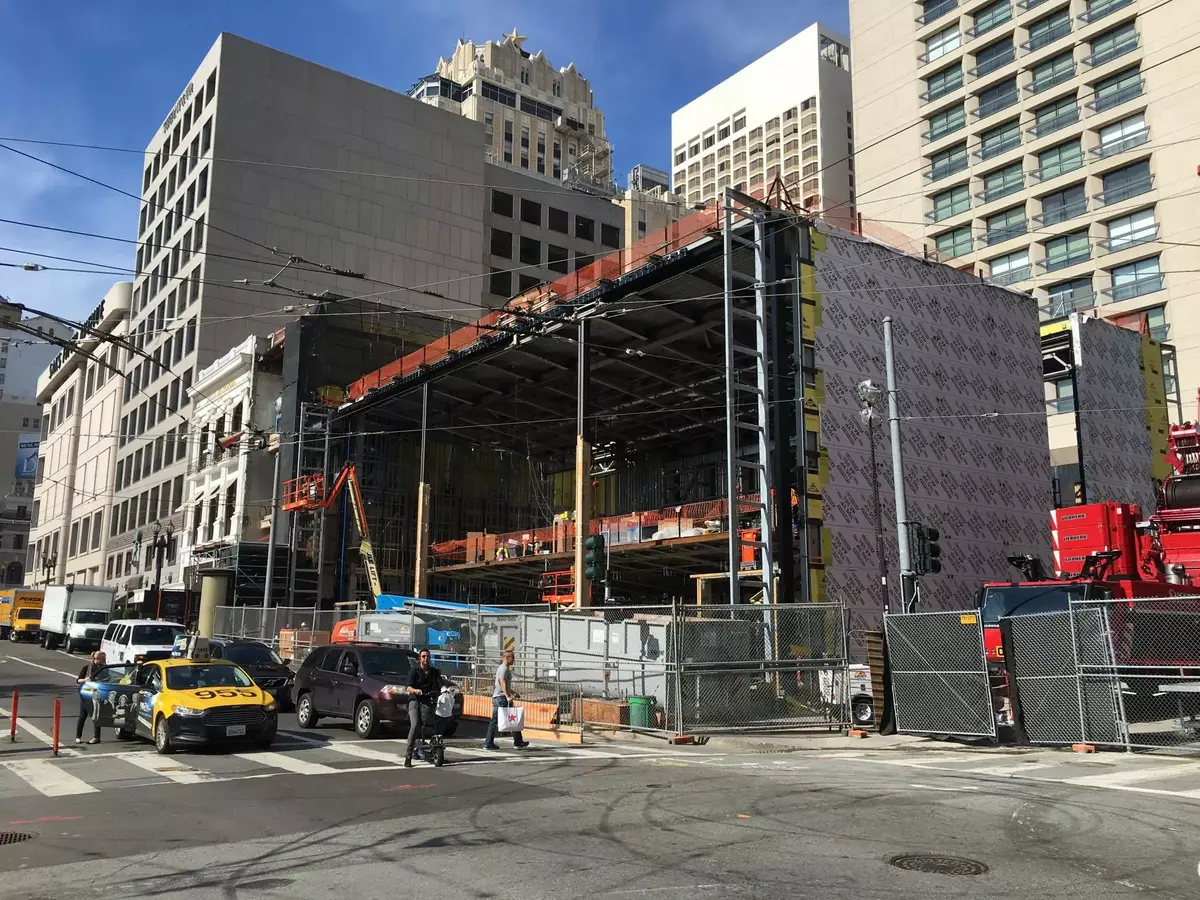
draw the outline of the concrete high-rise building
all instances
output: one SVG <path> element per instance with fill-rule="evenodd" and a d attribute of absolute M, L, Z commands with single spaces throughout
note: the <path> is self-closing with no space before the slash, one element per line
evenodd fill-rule
<path fill-rule="evenodd" d="M 690 211 L 680 196 L 671 192 L 669 175 L 665 172 L 639 163 L 630 173 L 627 180 L 628 186 L 615 201 L 624 211 L 625 247 L 631 249 L 641 240 L 657 233 L 662 233 L 672 224 L 683 218 Z"/>
<path fill-rule="evenodd" d="M 252 335 L 271 334 L 314 304 L 303 299 L 373 296 L 406 308 L 434 310 L 439 317 L 469 320 L 523 291 L 588 264 L 597 255 L 622 246 L 622 212 L 609 199 L 551 185 L 531 171 L 487 163 L 484 124 L 232 35 L 221 34 L 147 145 L 129 329 L 137 351 L 120 354 L 126 378 L 115 479 L 117 496 L 108 528 L 119 596 L 152 586 L 154 525 L 181 535 L 188 436 L 199 433 L 193 401 L 195 376 Z M 160 586 L 178 587 L 183 574 L 178 554 L 170 550 Z M 558 88 L 576 96 L 582 88 L 575 78 L 563 78 Z M 586 120 L 603 137 L 602 121 L 596 113 Z"/>
<path fill-rule="evenodd" d="M 1136 0 L 850 0 L 851 38 L 859 64 L 853 67 L 860 213 L 921 241 L 951 264 L 1036 296 L 1046 321 L 1084 310 L 1176 346 L 1179 373 L 1166 372 L 1170 394 L 1177 384 L 1187 418 L 1200 381 L 1200 320 L 1190 296 L 1200 263 L 1193 198 L 1200 141 L 1200 111 L 1193 92 L 1200 66 L 1200 4 Z"/>
<path fill-rule="evenodd" d="M 75 337 L 76 350 L 62 349 L 38 377 L 36 401 L 42 406 L 40 444 L 36 451 L 36 480 L 26 579 L 28 583 L 64 583 L 101 584 L 114 575 L 110 562 L 106 570 L 123 390 L 122 380 L 114 370 L 121 367 L 122 353 L 113 341 L 126 335 L 132 283 L 115 283 L 85 321 L 86 329 Z"/>
<path fill-rule="evenodd" d="M 671 115 L 672 189 L 691 205 L 715 201 L 725 186 L 753 193 L 767 191 L 780 176 L 794 200 L 812 208 L 854 208 L 855 182 L 852 159 L 855 137 L 852 126 L 850 40 L 816 23 L 758 59 Z"/>
<path fill-rule="evenodd" d="M 410 92 L 414 98 L 484 124 L 488 160 L 607 195 L 613 194 L 612 147 L 605 134 L 604 114 L 596 105 L 590 83 L 571 65 L 556 69 L 541 50 L 532 54 L 523 48 L 527 38 L 515 29 L 500 40 L 478 44 L 460 38 L 451 57 L 439 59 L 435 72 L 414 85 Z"/>

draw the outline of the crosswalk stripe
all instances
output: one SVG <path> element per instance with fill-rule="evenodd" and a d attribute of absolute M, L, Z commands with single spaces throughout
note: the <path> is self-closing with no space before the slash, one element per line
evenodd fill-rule
<path fill-rule="evenodd" d="M 182 784 L 193 784 L 215 780 L 215 777 L 208 773 L 179 763 L 173 760 L 147 753 L 120 753 L 116 758 L 170 780 Z"/>
<path fill-rule="evenodd" d="M 948 770 L 976 775 L 1005 776 L 1049 768 L 1053 766 L 1048 763 L 1024 763 L 1020 764 Z"/>
<path fill-rule="evenodd" d="M 1200 774 L 1200 764 L 1184 764 L 1120 770 L 1114 772 L 1063 779 L 1063 783 L 1084 786 L 1121 786 L 1148 781 L 1169 779 L 1182 774 Z"/>
<path fill-rule="evenodd" d="M 240 753 L 232 755 L 242 759 L 265 766 L 281 769 L 292 773 L 308 775 L 337 773 L 339 769 L 321 764 L 308 762 L 287 756 L 282 753 L 261 751 L 253 753 Z"/>
<path fill-rule="evenodd" d="M 49 760 L 38 760 L 15 760 L 0 763 L 42 794 L 53 797 L 100 792 L 99 789 L 70 774 Z"/>
<path fill-rule="evenodd" d="M 351 757 L 402 764 L 404 759 L 403 755 L 375 749 L 359 744 L 354 744 L 343 742 L 331 742 L 321 748 Z"/>

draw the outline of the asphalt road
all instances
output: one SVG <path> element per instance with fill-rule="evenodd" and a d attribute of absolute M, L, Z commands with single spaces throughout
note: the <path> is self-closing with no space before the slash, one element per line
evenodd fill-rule
<path fill-rule="evenodd" d="M 180 754 L 155 778 L 55 796 L 33 791 L 0 796 L 0 830 L 35 835 L 27 841 L 0 846 L 0 898 L 325 898 L 344 900 L 421 896 L 445 900 L 496 898 L 759 898 L 1008 897 L 1103 898 L 1142 895 L 1192 899 L 1200 895 L 1200 799 L 1127 792 L 903 764 L 881 764 L 831 753 L 754 754 L 715 748 L 673 749 L 640 743 L 628 750 L 545 748 L 529 755 L 455 754 L 447 768 L 379 766 L 334 770 L 328 763 L 342 751 L 364 747 L 347 729 L 332 726 L 268 761 L 312 759 L 305 771 L 258 772 L 252 755 Z M 11 646 L 0 649 L 0 707 L 14 681 L 24 677 L 32 717 L 63 686 L 63 677 L 14 662 Z M 900 854 L 961 858 L 978 864 L 974 876 L 901 871 L 889 861 Z M 120 757 L 85 754 L 55 764 L 92 783 L 88 770 Z M 39 760 L 46 753 L 25 737 L 0 762 Z M 32 648 L 19 650 L 22 657 L 67 672 L 79 666 Z M 157 762 L 151 748 L 106 743 L 100 750 Z M 173 780 L 201 770 L 220 770 L 220 780 Z M 396 751 L 395 741 L 375 741 L 372 752 Z"/>

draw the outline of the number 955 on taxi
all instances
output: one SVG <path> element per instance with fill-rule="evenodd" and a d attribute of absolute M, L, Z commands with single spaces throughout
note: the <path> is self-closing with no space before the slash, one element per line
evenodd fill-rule
<path fill-rule="evenodd" d="M 182 745 L 251 741 L 260 746 L 269 746 L 276 736 L 278 724 L 277 706 L 273 697 L 261 689 L 238 665 L 222 660 L 200 661 L 185 659 L 165 659 L 144 663 L 135 674 L 137 695 L 133 702 L 134 732 L 139 736 L 151 739 L 160 753 L 167 754 Z"/>

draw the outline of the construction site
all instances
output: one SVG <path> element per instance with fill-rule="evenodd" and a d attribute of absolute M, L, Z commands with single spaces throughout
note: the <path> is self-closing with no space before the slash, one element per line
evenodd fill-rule
<path fill-rule="evenodd" d="M 851 631 L 877 627 L 885 603 L 878 582 L 879 531 L 894 535 L 889 439 L 879 409 L 866 425 L 856 385 L 884 382 L 882 319 L 894 318 L 910 512 L 944 533 L 945 573 L 923 587 L 922 603 L 937 609 L 961 606 L 981 579 L 1002 574 L 1007 554 L 1048 549 L 1044 514 L 1050 495 L 1042 386 L 1037 310 L 1032 299 L 936 263 L 809 217 L 781 197 L 764 201 L 730 191 L 718 208 L 700 212 L 459 328 L 391 322 L 391 345 L 407 349 L 334 391 L 324 377 L 288 377 L 287 355 L 326 358 L 324 330 L 305 347 L 285 347 L 285 381 L 296 388 L 279 426 L 295 435 L 281 450 L 288 592 L 294 606 L 365 602 L 383 594 L 509 607 L 548 603 L 569 607 L 687 603 L 830 603 L 846 608 Z M 334 482 L 350 463 L 356 490 L 334 498 Z M 884 541 L 885 564 L 898 576 L 895 540 Z M 378 573 L 378 585 L 369 577 L 363 541 Z"/>

